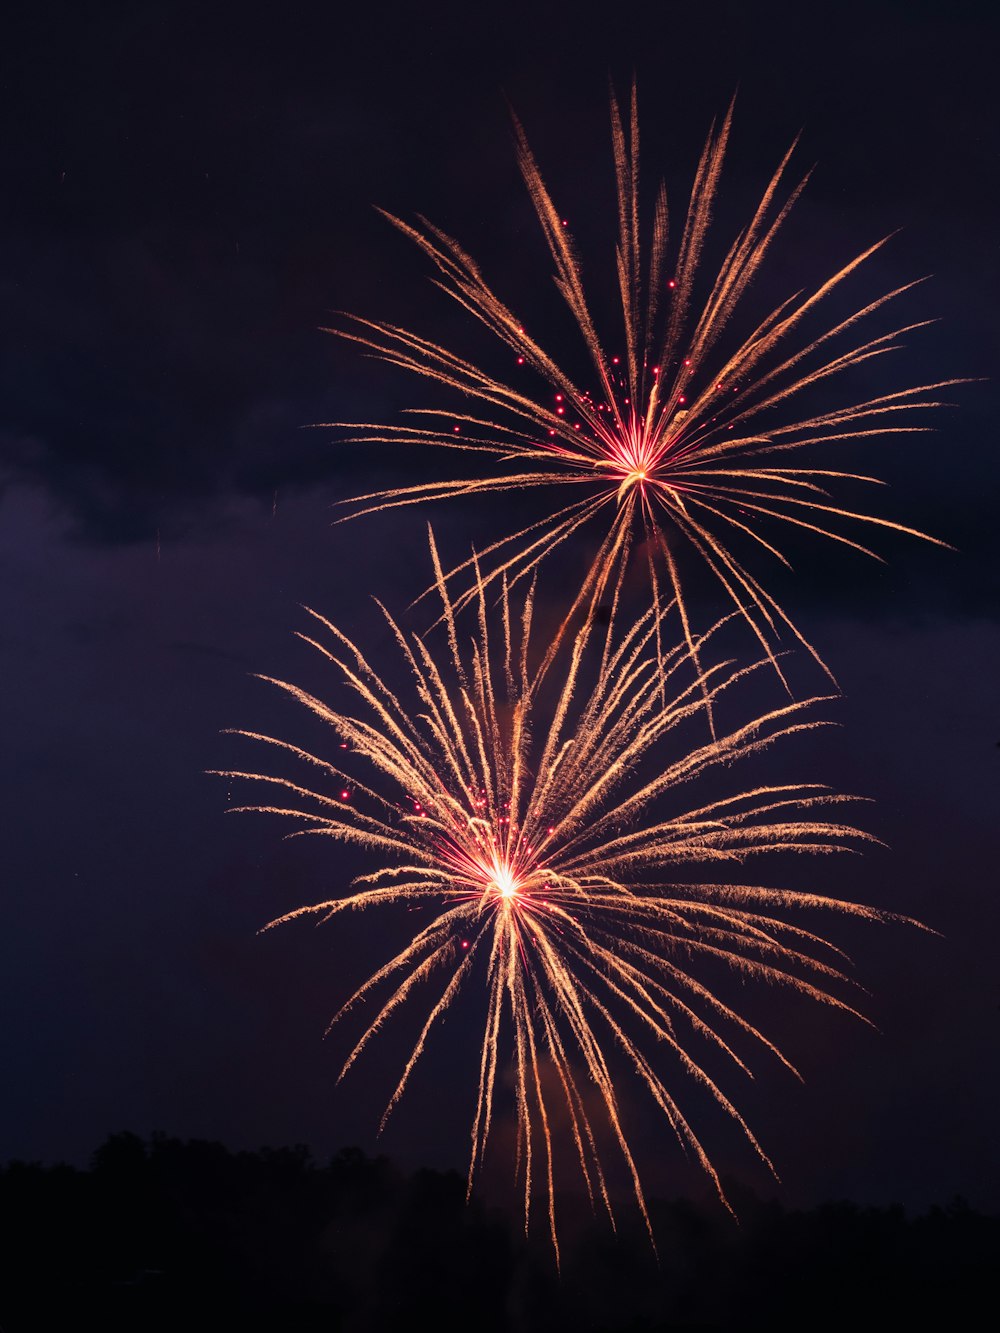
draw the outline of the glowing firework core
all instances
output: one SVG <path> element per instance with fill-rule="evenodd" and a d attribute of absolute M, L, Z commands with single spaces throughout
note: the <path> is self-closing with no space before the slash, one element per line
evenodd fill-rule
<path fill-rule="evenodd" d="M 497 893 L 502 899 L 509 900 L 515 896 L 519 887 L 519 882 L 512 869 L 498 862 L 493 868 L 493 875 L 487 887 L 491 893 Z"/>
<path fill-rule="evenodd" d="M 618 499 L 620 503 L 631 487 L 656 480 L 656 472 L 664 453 L 656 429 L 650 430 L 645 422 L 633 410 L 622 420 L 618 430 L 602 428 L 599 432 L 606 454 L 605 461 L 595 461 L 594 468 L 610 470 L 613 476 L 620 480 Z"/>
<path fill-rule="evenodd" d="M 529 901 L 524 892 L 539 870 L 532 855 L 532 848 L 523 843 L 516 827 L 512 829 L 509 815 L 503 815 L 495 821 L 482 814 L 475 814 L 463 824 L 459 822 L 443 837 L 431 830 L 427 849 L 452 869 L 452 891 L 479 902 L 481 909 L 506 904 L 515 905 L 515 900 Z M 477 809 L 488 804 L 485 796 L 477 795 L 472 802 Z M 422 818 L 427 818 L 428 811 L 421 805 Z M 509 802 L 502 802 L 502 808 L 509 810 Z M 477 792 L 485 791 L 486 787 L 476 787 Z"/>

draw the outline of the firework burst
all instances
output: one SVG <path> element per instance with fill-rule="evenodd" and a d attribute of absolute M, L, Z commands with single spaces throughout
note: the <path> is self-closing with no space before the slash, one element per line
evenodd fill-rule
<path fill-rule="evenodd" d="M 471 1140 L 469 1189 L 483 1161 L 508 1051 L 513 1073 L 526 1227 L 533 1196 L 542 1194 L 557 1255 L 553 1125 L 563 1122 L 592 1202 L 612 1209 L 601 1156 L 615 1149 L 627 1165 L 642 1214 L 647 1211 L 616 1090 L 616 1066 L 629 1067 L 680 1140 L 721 1190 L 713 1165 L 676 1099 L 675 1078 L 693 1078 L 716 1099 L 767 1162 L 750 1128 L 697 1053 L 704 1047 L 749 1074 L 742 1046 L 762 1048 L 792 1068 L 767 1036 L 698 974 L 719 966 L 855 1013 L 842 997 L 844 954 L 792 918 L 803 911 L 830 910 L 884 920 L 874 908 L 744 881 L 739 866 L 769 853 L 827 853 L 858 848 L 868 835 L 826 817 L 844 798 L 817 784 L 757 785 L 709 798 L 699 780 L 794 733 L 825 725 L 810 712 L 816 701 L 791 702 L 693 748 L 680 744 L 684 723 L 715 703 L 755 668 L 699 668 L 682 640 L 666 654 L 656 646 L 672 607 L 651 608 L 634 623 L 621 619 L 621 575 L 610 589 L 610 621 L 602 627 L 592 614 L 567 638 L 543 686 L 532 636 L 533 588 L 517 604 L 502 583 L 498 621 L 493 623 L 484 579 L 477 580 L 478 631 L 466 650 L 460 644 L 455 609 L 431 541 L 449 647 L 439 655 L 384 613 L 416 695 L 395 692 L 343 632 L 313 611 L 317 637 L 303 636 L 327 658 L 352 703 L 335 707 L 289 683 L 273 681 L 330 728 L 331 744 L 315 753 L 269 736 L 240 732 L 303 767 L 302 779 L 235 770 L 224 776 L 267 784 L 284 798 L 236 807 L 293 819 L 302 833 L 363 845 L 384 861 L 336 897 L 291 911 L 279 921 L 402 905 L 426 913 L 415 935 L 347 1000 L 334 1023 L 363 1001 L 378 1001 L 343 1067 L 345 1073 L 388 1019 L 404 1005 L 427 1004 L 426 1017 L 384 1115 L 396 1107 L 434 1027 L 464 986 L 483 984 L 485 1017 Z"/>
<path fill-rule="evenodd" d="M 445 497 L 575 486 L 576 496 L 541 520 L 501 538 L 478 555 L 487 579 L 526 577 L 558 546 L 586 526 L 600 525 L 605 536 L 577 603 L 585 603 L 631 549 L 645 550 L 653 603 L 675 598 L 689 650 L 696 642 L 677 557 L 685 544 L 700 557 L 781 675 L 775 647 L 788 630 L 831 673 L 734 546 L 765 553 L 790 568 L 779 534 L 812 533 L 879 559 L 857 536 L 859 524 L 940 542 L 908 526 L 834 502 L 833 487 L 848 482 L 876 484 L 878 478 L 797 461 L 803 450 L 922 431 L 911 414 L 942 405 L 937 394 L 955 379 L 903 388 L 873 397 L 850 397 L 836 407 L 808 407 L 811 392 L 898 348 L 900 338 L 929 320 L 858 338 L 858 328 L 916 283 L 888 290 L 816 334 L 804 332 L 831 297 L 885 242 L 872 244 L 812 290 L 791 295 L 733 339 L 732 327 L 805 181 L 786 189 L 790 148 L 715 274 L 705 276 L 702 260 L 730 133 L 732 108 L 705 143 L 676 247 L 670 241 L 666 190 L 661 183 L 648 226 L 640 215 L 638 120 L 634 87 L 627 117 L 612 96 L 612 133 L 618 205 L 617 274 L 623 324 L 612 355 L 598 332 L 566 221 L 556 208 L 519 124 L 514 122 L 520 166 L 555 267 L 555 280 L 582 337 L 590 364 L 590 386 L 578 384 L 529 332 L 456 241 L 421 218 L 416 226 L 385 214 L 433 262 L 437 284 L 510 349 L 514 379 L 503 379 L 437 342 L 393 325 L 348 315 L 336 334 L 361 343 L 380 358 L 464 395 L 467 409 L 417 409 L 421 426 L 338 425 L 354 432 L 350 441 L 432 446 L 480 456 L 494 467 L 490 473 L 381 491 L 353 500 L 351 516 Z M 532 370 L 545 392 L 531 391 Z"/>

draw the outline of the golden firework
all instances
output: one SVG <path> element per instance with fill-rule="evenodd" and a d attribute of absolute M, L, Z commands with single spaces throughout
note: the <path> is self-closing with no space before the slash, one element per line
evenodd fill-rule
<path fill-rule="evenodd" d="M 539 1178 L 557 1254 L 554 1117 L 565 1123 L 591 1200 L 612 1209 L 599 1145 L 617 1145 L 645 1217 L 647 1209 L 615 1087 L 623 1060 L 722 1194 L 711 1160 L 682 1110 L 664 1064 L 705 1086 L 768 1161 L 734 1104 L 697 1056 L 707 1046 L 749 1073 L 741 1046 L 759 1045 L 792 1068 L 772 1041 L 698 973 L 721 966 L 855 1013 L 841 996 L 843 955 L 820 935 L 787 917 L 819 909 L 884 920 L 887 914 L 854 903 L 748 882 L 739 869 L 752 859 L 777 853 L 821 854 L 857 848 L 869 835 L 825 816 L 846 799 L 813 782 L 733 788 L 720 771 L 795 733 L 826 725 L 812 715 L 817 700 L 787 703 L 740 726 L 693 745 L 681 743 L 687 725 L 755 670 L 727 664 L 702 670 L 678 631 L 676 647 L 664 651 L 664 622 L 675 606 L 650 607 L 634 624 L 621 616 L 621 571 L 610 586 L 607 624 L 588 609 L 554 658 L 535 649 L 533 585 L 518 602 L 501 579 L 499 604 L 491 608 L 484 577 L 477 580 L 478 628 L 465 648 L 433 540 L 431 547 L 448 648 L 439 655 L 383 612 L 409 674 L 407 690 L 396 690 L 341 630 L 313 611 L 317 637 L 303 635 L 329 662 L 349 703 L 334 706 L 284 681 L 272 681 L 329 727 L 330 741 L 312 751 L 255 732 L 239 732 L 300 765 L 306 777 L 233 770 L 224 776 L 270 785 L 284 798 L 237 807 L 294 820 L 302 833 L 363 845 L 384 862 L 335 897 L 288 912 L 279 921 L 375 908 L 420 907 L 426 915 L 411 941 L 351 995 L 335 1019 L 379 997 L 343 1067 L 345 1073 L 399 1006 L 433 993 L 422 1027 L 384 1115 L 395 1107 L 435 1025 L 464 986 L 483 985 L 485 1017 L 471 1140 L 469 1187 L 483 1161 L 508 1049 L 514 1073 L 519 1172 L 527 1221 Z"/>
<path fill-rule="evenodd" d="M 413 409 L 426 425 L 335 424 L 353 432 L 350 441 L 443 447 L 488 460 L 492 471 L 380 491 L 351 500 L 351 516 L 443 498 L 570 486 L 576 495 L 534 523 L 502 536 L 477 557 L 487 581 L 506 577 L 512 586 L 579 530 L 600 523 L 604 536 L 574 609 L 587 602 L 629 550 L 644 550 L 653 604 L 675 598 L 689 651 L 696 640 L 677 556 L 685 544 L 697 552 L 781 676 L 775 646 L 786 629 L 830 672 L 733 543 L 791 565 L 779 534 L 810 532 L 879 559 L 857 536 L 858 525 L 891 530 L 945 545 L 911 527 L 834 501 L 833 487 L 846 483 L 879 484 L 875 477 L 799 460 L 800 453 L 927 430 L 912 415 L 942 405 L 937 394 L 955 378 L 867 396 L 852 390 L 849 373 L 898 348 L 900 339 L 929 320 L 859 335 L 860 327 L 916 283 L 885 292 L 815 333 L 829 299 L 889 238 L 871 244 L 818 285 L 790 296 L 738 331 L 748 294 L 805 182 L 786 188 L 790 148 L 715 273 L 705 274 L 703 259 L 731 128 L 732 108 L 705 142 L 676 247 L 670 245 L 666 189 L 661 183 L 648 226 L 640 209 L 638 116 L 634 86 L 627 118 L 612 96 L 611 117 L 618 211 L 617 275 L 623 327 L 609 345 L 599 335 L 569 230 L 551 196 L 520 126 L 515 120 L 519 164 L 555 267 L 555 282 L 584 341 L 591 383 L 578 383 L 495 291 L 460 244 L 423 218 L 415 225 L 385 214 L 433 262 L 439 287 L 510 349 L 514 378 L 502 378 L 452 349 L 408 329 L 348 314 L 335 333 L 372 349 L 376 356 L 462 395 L 469 406 Z M 831 407 L 827 389 L 835 380 L 847 381 L 843 402 Z M 471 572 L 470 563 L 447 575 Z"/>

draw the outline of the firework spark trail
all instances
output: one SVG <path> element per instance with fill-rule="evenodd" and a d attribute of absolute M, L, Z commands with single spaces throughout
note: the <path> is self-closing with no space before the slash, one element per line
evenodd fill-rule
<path fill-rule="evenodd" d="M 669 652 L 659 647 L 670 607 L 650 608 L 634 623 L 622 623 L 622 570 L 610 587 L 611 615 L 603 629 L 589 613 L 562 650 L 543 690 L 532 633 L 534 590 L 526 592 L 520 614 L 502 580 L 497 634 L 484 576 L 476 582 L 479 628 L 467 650 L 460 643 L 454 608 L 432 539 L 432 554 L 447 632 L 442 660 L 382 610 L 410 673 L 417 704 L 396 694 L 352 642 L 327 619 L 310 612 L 327 645 L 303 635 L 329 659 L 354 705 L 335 708 L 290 683 L 272 681 L 330 727 L 347 756 L 337 762 L 264 734 L 239 732 L 304 765 L 313 781 L 242 770 L 224 774 L 279 789 L 285 800 L 236 807 L 294 819 L 305 833 L 361 844 L 386 859 L 339 896 L 291 911 L 278 921 L 403 904 L 428 910 L 426 924 L 346 1001 L 333 1023 L 376 994 L 383 998 L 343 1064 L 345 1073 L 398 1008 L 432 992 L 422 1029 L 385 1111 L 388 1117 L 401 1096 L 436 1022 L 472 974 L 485 979 L 485 1019 L 470 1151 L 470 1190 L 494 1122 L 501 1039 L 513 1039 L 518 1137 L 526 1226 L 539 1173 L 556 1254 L 553 1115 L 564 1114 L 589 1196 L 613 1212 L 598 1146 L 602 1136 L 617 1144 L 645 1216 L 644 1195 L 623 1123 L 612 1070 L 620 1049 L 683 1145 L 721 1188 L 712 1163 L 653 1058 L 665 1052 L 736 1121 L 765 1162 L 766 1156 L 732 1102 L 688 1047 L 702 1042 L 749 1073 L 732 1041 L 750 1038 L 792 1068 L 774 1044 L 697 976 L 699 962 L 717 964 L 857 1014 L 836 992 L 846 980 L 843 954 L 821 936 L 784 917 L 802 909 L 834 910 L 869 919 L 889 919 L 875 909 L 810 893 L 730 881 L 726 872 L 761 854 L 854 851 L 869 835 L 823 816 L 846 798 L 814 783 L 757 786 L 705 801 L 685 794 L 702 775 L 759 752 L 785 736 L 827 724 L 811 715 L 816 700 L 788 703 L 690 750 L 677 745 L 674 733 L 755 670 L 725 665 L 702 671 L 681 639 Z M 583 1092 L 596 1087 L 601 1124 Z M 652 814 L 668 798 L 680 812 Z"/>
<path fill-rule="evenodd" d="M 806 180 L 781 197 L 792 148 L 779 164 L 747 226 L 737 235 L 700 303 L 701 261 L 730 134 L 732 107 L 704 147 L 671 265 L 666 190 L 661 183 L 645 243 L 639 205 L 639 130 L 634 86 L 627 119 L 612 96 L 612 133 L 618 204 L 617 272 L 623 319 L 624 359 L 607 353 L 596 329 L 568 228 L 550 196 L 520 125 L 515 121 L 519 164 L 555 266 L 555 281 L 583 337 L 597 389 L 580 388 L 524 327 L 457 242 L 421 217 L 416 227 L 388 213 L 384 216 L 423 251 L 437 270 L 436 284 L 507 345 L 520 367 L 532 369 L 548 387 L 549 404 L 415 331 L 351 315 L 333 333 L 364 345 L 380 358 L 464 395 L 479 410 L 413 409 L 428 425 L 385 426 L 333 423 L 354 433 L 348 442 L 406 444 L 460 450 L 500 465 L 494 473 L 380 491 L 352 500 L 350 517 L 446 497 L 570 486 L 585 487 L 586 495 L 557 508 L 538 522 L 502 537 L 480 554 L 488 581 L 526 578 L 559 545 L 592 521 L 607 522 L 607 536 L 574 610 L 591 598 L 594 582 L 641 540 L 646 544 L 653 601 L 676 598 L 689 651 L 696 641 L 671 538 L 677 533 L 698 554 L 751 629 L 780 676 L 776 645 L 785 629 L 831 674 L 816 651 L 729 543 L 734 537 L 792 567 L 770 528 L 816 534 L 879 559 L 851 530 L 856 522 L 946 544 L 895 521 L 833 503 L 832 486 L 845 482 L 880 484 L 876 477 L 825 467 L 785 465 L 781 454 L 926 431 L 910 414 L 945 405 L 937 395 L 957 378 L 913 386 L 800 415 L 797 401 L 811 390 L 899 347 L 899 338 L 931 321 L 920 321 L 858 339 L 854 328 L 917 284 L 909 282 L 877 297 L 819 334 L 795 343 L 803 322 L 885 244 L 885 238 L 868 247 L 813 290 L 799 292 L 775 307 L 726 354 L 719 346 Z M 465 589 L 466 601 L 475 597 L 474 579 Z M 471 574 L 471 562 L 448 575 Z"/>

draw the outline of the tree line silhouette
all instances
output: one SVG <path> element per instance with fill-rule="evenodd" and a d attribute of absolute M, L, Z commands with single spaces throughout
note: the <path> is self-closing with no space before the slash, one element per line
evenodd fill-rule
<path fill-rule="evenodd" d="M 516 1219 L 465 1197 L 465 1183 L 457 1173 L 420 1170 L 409 1173 L 351 1147 L 320 1165 L 304 1146 L 235 1153 L 218 1143 L 119 1133 L 99 1147 L 88 1170 L 14 1162 L 0 1169 L 0 1331 L 9 1333 L 85 1328 L 156 1333 L 167 1329 L 351 1333 L 405 1329 L 486 1333 L 583 1330 L 652 1333 L 692 1328 L 975 1326 L 981 1309 L 991 1308 L 1000 1251 L 1000 1219 L 976 1212 L 959 1200 L 911 1218 L 900 1208 L 863 1208 L 845 1201 L 796 1212 L 730 1186 L 740 1221 L 682 1200 L 651 1202 L 659 1259 L 639 1225 L 579 1221 L 556 1273 L 546 1235 L 527 1241 Z"/>

